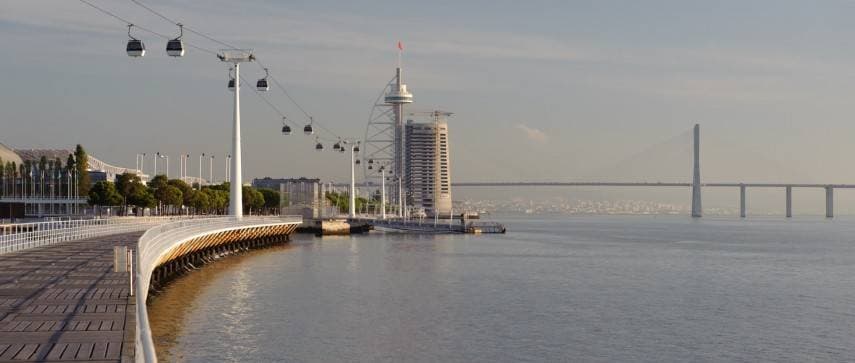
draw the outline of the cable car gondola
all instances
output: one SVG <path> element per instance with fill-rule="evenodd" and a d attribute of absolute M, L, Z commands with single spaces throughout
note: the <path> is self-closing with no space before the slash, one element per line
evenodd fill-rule
<path fill-rule="evenodd" d="M 373 159 L 369 159 L 368 162 L 369 164 L 373 164 L 374 163 Z"/>
<path fill-rule="evenodd" d="M 353 151 L 358 153 L 360 150 L 359 146 L 359 142 L 356 142 L 358 143 L 354 146 Z"/>
<path fill-rule="evenodd" d="M 312 117 L 310 117 L 310 123 L 305 126 L 304 129 L 304 134 L 308 135 L 312 135 L 313 133 L 313 129 L 312 125 L 313 121 Z"/>
<path fill-rule="evenodd" d="M 145 54 L 145 48 L 144 44 L 141 40 L 134 38 L 131 34 L 131 29 L 133 26 L 133 24 L 128 24 L 128 33 L 129 39 L 126 47 L 126 51 L 129 57 L 143 57 Z"/>
<path fill-rule="evenodd" d="M 369 165 L 368 168 L 370 170 L 374 169 L 373 168 L 372 165 Z"/>
<path fill-rule="evenodd" d="M 355 162 L 356 165 L 362 164 L 361 163 L 360 159 L 356 159 Z"/>
<path fill-rule="evenodd" d="M 315 148 L 318 151 L 322 151 L 324 148 L 322 144 L 316 139 L 317 142 Z"/>
<path fill-rule="evenodd" d="M 289 125 L 287 125 L 285 116 L 284 118 L 283 116 L 283 121 L 282 134 L 286 135 L 290 135 L 292 131 Z"/>
<path fill-rule="evenodd" d="M 229 76 L 230 78 L 227 85 L 229 91 L 234 91 L 235 89 L 235 80 L 231 73 L 233 69 L 231 68 L 229 68 Z"/>
<path fill-rule="evenodd" d="M 258 80 L 257 83 L 257 90 L 260 91 L 265 92 L 269 90 L 269 86 L 267 78 L 269 77 L 269 73 L 267 68 L 264 68 L 265 74 L 266 74 L 264 78 Z"/>
<path fill-rule="evenodd" d="M 185 49 L 183 45 L 183 41 L 181 39 L 183 35 L 183 25 L 179 22 L 178 25 L 180 29 L 180 35 L 176 38 L 168 41 L 166 48 L 167 54 L 172 57 L 181 57 L 185 54 Z"/>
<path fill-rule="evenodd" d="M 340 142 L 336 142 L 333 146 L 333 150 L 337 151 L 341 149 L 342 148 Z"/>

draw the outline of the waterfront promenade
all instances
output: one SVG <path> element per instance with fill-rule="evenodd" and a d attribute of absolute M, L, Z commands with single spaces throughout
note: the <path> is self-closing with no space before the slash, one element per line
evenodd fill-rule
<path fill-rule="evenodd" d="M 0 361 L 72 361 L 119 362 L 123 358 L 132 359 L 134 350 L 134 298 L 129 296 L 129 277 L 127 272 L 113 273 L 113 246 L 124 245 L 134 249 L 142 231 L 91 238 L 20 251 L 0 256 L 0 357 Z"/>

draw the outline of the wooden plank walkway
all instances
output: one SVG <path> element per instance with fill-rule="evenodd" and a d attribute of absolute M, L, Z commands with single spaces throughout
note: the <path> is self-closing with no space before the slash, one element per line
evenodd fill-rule
<path fill-rule="evenodd" d="M 134 249 L 142 232 L 99 237 L 27 250 L 0 256 L 0 362 L 40 361 L 45 362 L 77 361 L 118 362 L 133 357 L 134 325 L 134 301 L 129 295 L 129 273 L 113 273 L 113 246 L 126 245 Z"/>

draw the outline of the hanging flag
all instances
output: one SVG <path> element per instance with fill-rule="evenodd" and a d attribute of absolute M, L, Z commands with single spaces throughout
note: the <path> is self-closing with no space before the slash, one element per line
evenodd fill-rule
<path fill-rule="evenodd" d="M 402 51 L 403 50 L 403 46 L 401 41 L 398 41 L 397 44 L 398 49 Z"/>

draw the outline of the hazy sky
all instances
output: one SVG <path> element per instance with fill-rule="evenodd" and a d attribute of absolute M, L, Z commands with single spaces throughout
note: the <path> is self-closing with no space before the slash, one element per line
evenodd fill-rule
<path fill-rule="evenodd" d="M 405 80 L 415 96 L 415 110 L 443 109 L 456 113 L 450 121 L 453 177 L 457 181 L 534 179 L 538 180 L 620 176 L 621 171 L 600 175 L 634 155 L 645 155 L 647 164 L 667 168 L 647 176 L 644 168 L 634 168 L 628 177 L 646 180 L 689 179 L 688 145 L 663 149 L 661 159 L 644 150 L 685 133 L 696 121 L 702 124 L 703 176 L 706 181 L 760 181 L 855 182 L 853 103 L 855 88 L 855 1 L 607 1 L 174 1 L 150 0 L 145 3 L 194 28 L 240 46 L 252 48 L 310 114 L 341 135 L 362 136 L 374 98 L 394 73 L 397 39 L 404 43 Z M 230 136 L 231 94 L 226 90 L 227 66 L 211 56 L 192 49 L 180 60 L 165 56 L 165 40 L 137 31 L 150 52 L 141 60 L 125 56 L 126 26 L 77 1 L 0 1 L 0 67 L 4 78 L 0 87 L 0 141 L 16 148 L 70 147 L 79 142 L 106 162 L 133 167 L 135 153 L 168 153 L 176 176 L 178 153 L 192 152 L 191 174 L 196 174 L 198 153 L 215 153 L 219 175 Z M 345 180 L 349 160 L 341 154 L 313 152 L 314 139 L 298 134 L 282 136 L 280 118 L 250 92 L 243 92 L 244 178 L 263 176 L 315 176 Z M 127 1 L 91 1 L 143 26 L 171 35 L 175 27 Z M 301 125 L 305 118 L 280 92 L 272 90 L 269 98 Z M 213 50 L 221 46 L 188 33 L 185 40 Z M 262 74 L 252 65 L 243 73 L 254 79 Z"/>

